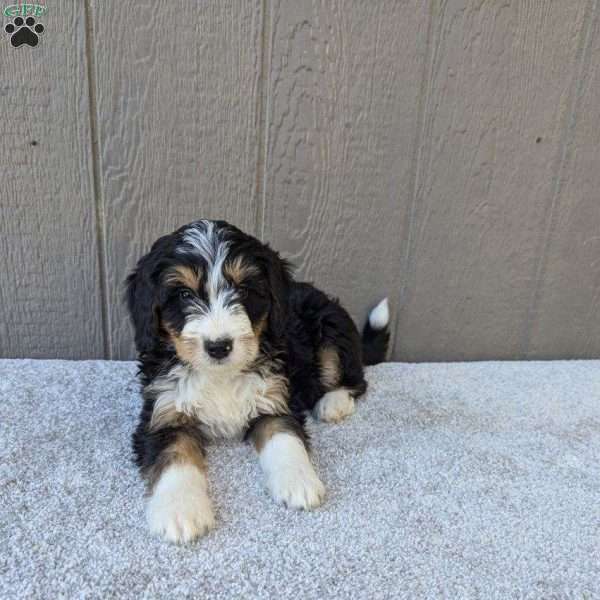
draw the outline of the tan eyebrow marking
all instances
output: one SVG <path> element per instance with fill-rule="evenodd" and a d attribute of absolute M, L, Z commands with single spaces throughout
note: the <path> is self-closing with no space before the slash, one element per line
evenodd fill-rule
<path fill-rule="evenodd" d="M 201 275 L 198 270 L 187 266 L 179 265 L 167 273 L 164 280 L 166 285 L 175 286 L 185 286 L 195 290 L 199 288 L 201 280 Z"/>
<path fill-rule="evenodd" d="M 255 266 L 247 263 L 242 256 L 237 256 L 234 260 L 226 263 L 223 268 L 224 274 L 230 278 L 234 283 L 239 285 L 243 280 L 250 276 L 259 274 L 259 269 Z"/>

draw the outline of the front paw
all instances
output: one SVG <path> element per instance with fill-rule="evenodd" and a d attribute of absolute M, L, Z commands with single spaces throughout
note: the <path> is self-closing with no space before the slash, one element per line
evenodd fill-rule
<path fill-rule="evenodd" d="M 323 502 L 325 495 L 325 488 L 316 473 L 308 455 L 304 442 L 297 435 L 287 432 L 277 432 L 266 443 L 260 452 L 259 459 L 266 476 L 267 485 L 275 501 L 286 505 L 291 508 L 309 510 L 317 507 Z"/>
<path fill-rule="evenodd" d="M 205 476 L 199 469 L 191 465 L 171 465 L 161 476 L 148 502 L 146 513 L 150 531 L 173 543 L 186 543 L 206 534 L 213 528 L 215 523 L 212 505 L 207 493 L 207 485 Z"/>
<path fill-rule="evenodd" d="M 293 469 L 283 469 L 272 474 L 268 479 L 268 486 L 271 494 L 275 501 L 283 504 L 290 508 L 296 509 L 311 510 L 321 505 L 325 497 L 325 488 L 311 465 L 304 465 L 302 469 L 297 470 Z"/>

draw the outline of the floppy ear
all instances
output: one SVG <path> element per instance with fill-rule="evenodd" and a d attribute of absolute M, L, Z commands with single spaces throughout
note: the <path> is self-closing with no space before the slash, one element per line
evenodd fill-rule
<path fill-rule="evenodd" d="M 291 281 L 291 272 L 292 268 L 290 263 L 280 257 L 278 253 L 273 250 L 268 246 L 265 246 L 267 255 L 267 273 L 269 284 L 271 299 L 271 308 L 268 319 L 269 327 L 277 338 L 283 335 L 287 314 L 287 308 L 289 288 Z"/>
<path fill-rule="evenodd" d="M 136 348 L 139 354 L 149 352 L 161 342 L 159 313 L 157 306 L 158 285 L 155 280 L 156 274 L 163 259 L 171 250 L 174 242 L 174 235 L 170 234 L 161 237 L 155 241 L 149 252 L 139 260 L 134 270 L 126 280 L 126 292 L 125 297 L 130 316 L 134 327 Z"/>
<path fill-rule="evenodd" d="M 128 277 L 126 283 L 126 302 L 135 332 L 135 345 L 139 354 L 150 351 L 156 344 L 159 336 L 158 327 L 158 317 L 156 309 L 156 285 L 152 280 L 153 261 L 150 253 L 139 260 L 135 269 Z"/>

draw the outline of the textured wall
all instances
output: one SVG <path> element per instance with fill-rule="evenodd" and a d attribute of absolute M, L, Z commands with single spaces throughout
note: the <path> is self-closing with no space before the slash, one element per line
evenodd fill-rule
<path fill-rule="evenodd" d="M 299 274 L 341 298 L 361 325 L 368 307 L 388 293 L 394 316 L 394 358 L 404 360 L 600 357 L 600 64 L 600 2 L 596 0 L 447 0 L 350 0 L 202 0 L 137 1 L 134 12 L 118 0 L 47 0 L 44 38 L 38 47 L 12 48 L 5 34 L 0 43 L 0 356 L 129 358 L 133 355 L 130 329 L 121 300 L 123 278 L 156 237 L 199 217 L 225 218 L 273 244 L 298 266 Z"/>

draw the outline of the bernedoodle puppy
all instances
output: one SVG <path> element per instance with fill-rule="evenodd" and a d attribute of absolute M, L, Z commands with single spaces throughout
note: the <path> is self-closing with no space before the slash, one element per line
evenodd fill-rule
<path fill-rule="evenodd" d="M 308 411 L 322 421 L 337 422 L 354 413 L 356 399 L 367 390 L 362 367 L 384 360 L 389 340 L 387 298 L 371 311 L 361 339 L 353 321 L 339 303 L 307 283 L 293 281 L 289 264 L 267 245 L 223 221 L 199 220 L 157 240 L 127 279 L 126 301 L 134 325 L 143 394 L 143 408 L 133 439 L 134 456 L 148 489 L 147 518 L 151 530 L 173 542 L 186 542 L 206 533 L 215 525 L 205 468 L 205 445 L 216 438 L 244 438 L 254 445 L 272 497 L 277 501 L 295 509 L 311 509 L 321 505 L 326 491 L 311 462 L 304 417 Z"/>

